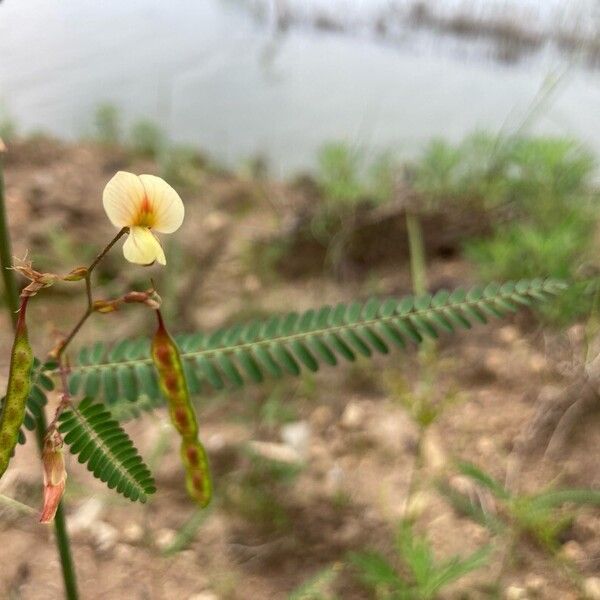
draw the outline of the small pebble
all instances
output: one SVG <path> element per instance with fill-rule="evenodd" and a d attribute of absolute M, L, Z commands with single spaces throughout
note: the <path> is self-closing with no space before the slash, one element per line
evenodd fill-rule
<path fill-rule="evenodd" d="M 505 600 L 528 600 L 527 592 L 524 588 L 517 586 L 511 586 L 506 589 L 505 594 Z"/>
<path fill-rule="evenodd" d="M 531 593 L 536 597 L 540 596 L 545 589 L 547 585 L 546 579 L 538 575 L 532 574 L 527 576 L 525 583 L 526 590 Z"/>
<path fill-rule="evenodd" d="M 562 555 L 569 560 L 575 562 L 581 562 L 586 559 L 586 555 L 583 549 L 579 543 L 573 540 L 571 540 L 563 545 L 561 552 Z"/>
<path fill-rule="evenodd" d="M 362 426 L 364 426 L 366 414 L 364 407 L 360 404 L 356 402 L 349 402 L 347 405 L 341 417 L 340 424 L 344 429 L 357 429 Z"/>
<path fill-rule="evenodd" d="M 583 586 L 583 590 L 584 596 L 586 600 L 600 600 L 600 577 L 590 577 L 585 579 Z"/>
<path fill-rule="evenodd" d="M 174 540 L 176 535 L 176 531 L 166 528 L 162 528 L 156 532 L 155 539 L 156 544 L 159 548 L 163 550 L 170 546 Z"/>
<path fill-rule="evenodd" d="M 214 592 L 210 591 L 205 591 L 194 594 L 187 599 L 189 600 L 220 600 L 219 598 Z"/>

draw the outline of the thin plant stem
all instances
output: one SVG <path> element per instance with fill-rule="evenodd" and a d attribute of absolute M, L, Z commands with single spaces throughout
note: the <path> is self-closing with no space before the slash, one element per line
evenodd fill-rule
<path fill-rule="evenodd" d="M 12 269 L 12 255 L 11 246 L 6 216 L 5 199 L 5 192 L 1 151 L 0 152 L 0 263 L 5 291 L 5 300 L 10 312 L 10 316 L 14 327 L 16 325 L 18 308 L 19 304 L 18 299 L 18 292 L 15 278 Z"/>
<path fill-rule="evenodd" d="M 416 296 L 425 294 L 427 289 L 427 272 L 423 236 L 421 224 L 418 216 L 410 210 L 406 211 L 406 222 L 409 248 L 411 272 L 413 291 Z"/>
<path fill-rule="evenodd" d="M 37 510 L 32 507 L 14 499 L 3 494 L 0 494 L 0 504 L 4 504 L 4 505 L 14 509 L 19 512 L 30 514 L 37 514 Z"/>
<path fill-rule="evenodd" d="M 100 253 L 94 260 L 87 269 L 85 277 L 86 292 L 87 298 L 87 307 L 85 312 L 61 344 L 56 354 L 56 358 L 59 360 L 67 347 L 93 312 L 93 299 L 91 281 L 91 276 L 94 269 L 120 238 L 129 230 L 124 226 Z"/>
<path fill-rule="evenodd" d="M 427 292 L 427 269 L 422 227 L 418 214 L 407 208 L 406 215 L 406 222 L 409 250 L 412 286 L 414 295 L 419 297 Z M 418 489 L 420 480 L 419 476 L 423 465 L 423 443 L 427 427 L 419 422 L 419 432 L 413 465 L 409 481 L 404 513 L 406 518 L 412 500 Z M 419 351 L 418 358 L 421 374 L 426 364 L 427 356 L 434 346 L 431 342 L 426 341 Z"/>
<path fill-rule="evenodd" d="M 12 256 L 10 248 L 10 239 L 6 216 L 3 188 L 2 165 L 0 161 L 0 263 L 2 267 L 8 309 L 14 325 L 16 325 L 17 309 L 19 302 L 16 280 L 12 266 Z M 63 579 L 65 590 L 65 597 L 69 600 L 78 600 L 78 595 L 75 570 L 71 552 L 69 537 L 67 531 L 62 502 L 58 506 L 54 521 L 57 548 L 59 552 Z M 43 443 L 46 430 L 45 412 L 41 411 L 35 415 L 36 431 L 36 438 L 40 455 L 43 449 Z"/>
<path fill-rule="evenodd" d="M 419 476 L 423 466 L 423 442 L 425 435 L 427 429 L 423 426 L 419 425 L 419 431 L 415 449 L 414 457 L 409 478 L 405 500 L 402 512 L 403 520 L 406 521 L 411 521 L 410 509 L 413 498 L 418 491 L 420 480 Z"/>
<path fill-rule="evenodd" d="M 409 250 L 412 286 L 414 295 L 418 297 L 427 293 L 428 282 L 427 279 L 427 267 L 423 234 L 421 223 L 419 216 L 409 208 L 406 212 L 406 222 Z M 421 346 L 418 353 L 418 359 L 421 366 L 423 366 L 428 358 L 435 350 L 435 343 L 431 340 L 425 340 Z"/>

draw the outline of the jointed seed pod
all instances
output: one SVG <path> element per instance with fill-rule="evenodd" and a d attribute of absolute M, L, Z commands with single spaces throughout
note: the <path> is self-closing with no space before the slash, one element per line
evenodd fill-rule
<path fill-rule="evenodd" d="M 206 452 L 202 444 L 196 439 L 191 440 L 183 438 L 181 445 L 181 458 L 186 471 L 186 485 L 188 493 L 199 505 L 203 507 L 207 505 L 210 500 L 212 493 L 212 485 Z"/>
<path fill-rule="evenodd" d="M 34 358 L 28 339 L 25 319 L 28 297 L 22 298 L 11 356 L 9 375 L 7 390 L 0 419 L 0 477 L 5 473 L 18 438 L 19 431 L 24 420 L 26 404 L 29 395 L 31 384 L 31 374 Z"/>
<path fill-rule="evenodd" d="M 182 437 L 181 454 L 182 461 L 186 471 L 186 483 L 189 495 L 203 508 L 209 503 L 212 495 L 212 486 L 208 462 L 205 450 L 197 438 L 198 434 L 198 428 L 195 413 L 191 402 L 185 374 L 177 346 L 165 328 L 160 311 L 157 309 L 158 327 L 152 342 L 152 353 L 153 361 L 158 372 L 160 387 L 168 402 L 169 411 L 172 423 Z"/>

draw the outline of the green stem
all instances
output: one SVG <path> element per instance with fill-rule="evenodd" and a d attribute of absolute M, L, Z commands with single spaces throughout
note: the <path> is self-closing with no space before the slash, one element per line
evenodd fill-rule
<path fill-rule="evenodd" d="M 86 292 L 87 298 L 87 307 L 85 312 L 65 339 L 61 344 L 56 355 L 56 359 L 60 360 L 66 348 L 80 330 L 87 320 L 93 313 L 93 300 L 91 280 L 91 276 L 93 271 L 98 264 L 110 250 L 114 245 L 124 234 L 128 232 L 128 228 L 124 226 L 116 235 L 95 259 L 87 269 L 85 277 Z"/>
<path fill-rule="evenodd" d="M 406 215 L 406 221 L 409 249 L 412 285 L 414 295 L 418 297 L 427 293 L 427 269 L 423 233 L 420 220 L 418 215 L 407 208 Z M 419 351 L 418 358 L 421 369 L 426 365 L 428 356 L 434 351 L 435 345 L 432 340 L 425 340 Z"/>
<path fill-rule="evenodd" d="M 12 265 L 12 255 L 11 246 L 6 217 L 3 169 L 2 159 L 0 154 L 0 263 L 5 290 L 5 298 L 13 325 L 16 326 L 17 314 L 19 305 L 17 288 L 14 273 L 11 269 Z"/>
<path fill-rule="evenodd" d="M 423 441 L 427 429 L 419 424 L 419 430 L 413 463 L 409 479 L 403 511 L 403 521 L 411 521 L 411 515 L 409 514 L 410 506 L 414 496 L 418 490 L 423 463 Z"/>
<path fill-rule="evenodd" d="M 3 504 L 16 510 L 23 513 L 37 515 L 37 510 L 30 506 L 20 502 L 3 494 L 0 494 L 0 504 Z"/>
<path fill-rule="evenodd" d="M 70 545 L 68 533 L 66 529 L 66 523 L 63 506 L 63 500 L 58 505 L 54 520 L 54 525 L 56 537 L 56 544 L 59 552 L 65 591 L 65 596 L 67 600 L 78 600 L 79 597 L 77 588 L 76 575 Z M 45 433 L 47 429 L 46 417 L 44 412 L 40 412 L 36 419 L 36 438 L 40 454 L 43 450 Z"/>
<path fill-rule="evenodd" d="M 0 264 L 2 268 L 8 310 L 15 326 L 19 301 L 16 282 L 12 266 L 12 258 L 10 240 L 5 208 L 1 158 L 0 160 Z M 63 509 L 61 501 L 58 507 L 54 521 L 56 537 L 56 542 L 60 556 L 66 600 L 78 600 L 78 595 L 75 571 L 70 548 L 70 543 L 67 531 Z M 47 427 L 45 413 L 41 412 L 36 417 L 36 438 L 40 454 L 42 453 L 44 437 Z"/>
<path fill-rule="evenodd" d="M 414 294 L 418 296 L 426 293 L 427 289 L 427 273 L 423 235 L 420 221 L 417 215 L 408 210 L 406 213 L 406 222 L 408 238 L 412 282 Z"/>

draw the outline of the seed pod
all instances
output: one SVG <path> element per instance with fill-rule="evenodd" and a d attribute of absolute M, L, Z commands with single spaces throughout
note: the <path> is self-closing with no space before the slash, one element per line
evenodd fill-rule
<path fill-rule="evenodd" d="M 198 429 L 196 417 L 191 401 L 182 362 L 177 346 L 165 328 L 160 311 L 157 310 L 158 327 L 152 342 L 152 357 L 159 376 L 159 383 L 162 391 L 168 402 L 169 411 L 172 422 L 182 438 L 181 455 L 183 464 L 186 471 L 186 483 L 190 496 L 203 507 L 211 501 L 212 487 L 208 462 L 205 450 L 197 438 L 198 434 Z"/>
<path fill-rule="evenodd" d="M 201 507 L 205 507 L 210 501 L 212 494 L 212 485 L 206 452 L 203 446 L 197 439 L 190 440 L 183 438 L 181 446 L 181 458 L 186 471 L 186 485 L 188 493 Z"/>
<path fill-rule="evenodd" d="M 0 419 L 0 478 L 4 473 L 8 466 L 13 451 L 18 439 L 19 431 L 24 420 L 26 404 L 31 386 L 31 373 L 34 357 L 28 339 L 25 319 L 28 297 L 22 298 L 12 351 L 7 390 Z"/>

